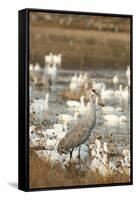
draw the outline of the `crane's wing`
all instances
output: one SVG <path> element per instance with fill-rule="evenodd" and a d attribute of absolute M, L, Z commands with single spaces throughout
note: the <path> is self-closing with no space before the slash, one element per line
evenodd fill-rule
<path fill-rule="evenodd" d="M 83 121 L 79 120 L 67 133 L 65 136 L 65 139 L 68 145 L 69 144 L 71 146 L 75 147 L 79 145 L 84 142 L 84 141 L 87 137 L 89 134 L 89 128 L 86 123 L 83 123 Z"/>

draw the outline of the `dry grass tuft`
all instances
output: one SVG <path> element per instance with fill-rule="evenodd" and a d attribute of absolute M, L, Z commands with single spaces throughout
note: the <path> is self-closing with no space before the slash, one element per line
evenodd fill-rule
<path fill-rule="evenodd" d="M 30 188 L 42 188 L 68 186 L 86 185 L 97 184 L 101 184 L 120 183 L 128 183 L 129 181 L 129 177 L 124 175 L 118 175 L 110 176 L 105 178 L 101 177 L 98 173 L 93 173 L 89 171 L 85 173 L 85 172 L 79 173 L 79 171 L 73 166 L 64 170 L 61 165 L 57 164 L 53 166 L 51 164 L 49 161 L 39 158 L 34 151 L 35 150 L 30 149 L 30 175 L 29 180 L 30 178 L 29 184 L 30 182 Z"/>

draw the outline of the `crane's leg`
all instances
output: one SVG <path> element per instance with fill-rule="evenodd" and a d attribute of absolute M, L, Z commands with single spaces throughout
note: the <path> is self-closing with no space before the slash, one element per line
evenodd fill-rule
<path fill-rule="evenodd" d="M 81 169 L 81 163 L 80 150 L 81 146 L 79 146 L 78 153 L 79 165 L 79 169 Z"/>
<path fill-rule="evenodd" d="M 70 166 L 71 164 L 72 154 L 74 149 L 73 147 L 72 150 L 70 152 Z"/>

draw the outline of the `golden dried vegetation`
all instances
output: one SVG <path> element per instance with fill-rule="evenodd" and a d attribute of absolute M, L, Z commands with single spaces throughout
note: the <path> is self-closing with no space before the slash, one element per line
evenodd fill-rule
<path fill-rule="evenodd" d="M 118 175 L 110 176 L 105 178 L 100 176 L 99 173 L 93 173 L 90 171 L 86 172 L 82 172 L 76 169 L 74 165 L 69 168 L 65 169 L 63 169 L 61 165 L 57 164 L 53 166 L 50 162 L 45 159 L 42 159 L 38 157 L 34 151 L 30 149 L 30 166 L 29 164 L 30 170 L 30 176 L 29 178 L 30 188 L 41 188 L 58 187 L 69 186 L 86 185 L 105 184 L 124 183 L 129 183 L 129 177 L 124 175 Z"/>

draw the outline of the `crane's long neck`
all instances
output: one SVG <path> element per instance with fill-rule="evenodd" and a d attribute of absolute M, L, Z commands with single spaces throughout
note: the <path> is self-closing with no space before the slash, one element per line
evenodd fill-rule
<path fill-rule="evenodd" d="M 94 101 L 93 96 L 90 96 L 89 100 L 90 106 L 90 107 L 95 109 L 95 105 Z"/>
<path fill-rule="evenodd" d="M 96 103 L 95 103 L 98 107 L 99 103 L 99 97 L 97 95 L 96 99 Z"/>

